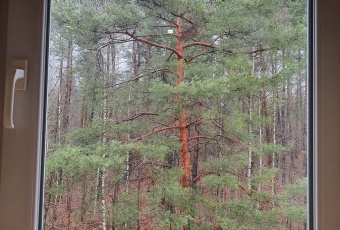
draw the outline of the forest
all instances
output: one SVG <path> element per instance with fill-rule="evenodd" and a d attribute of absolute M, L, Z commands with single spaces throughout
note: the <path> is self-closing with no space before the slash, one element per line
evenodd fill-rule
<path fill-rule="evenodd" d="M 51 0 L 51 6 L 48 90 L 47 141 L 43 221 L 45 229 L 87 229 L 118 230 L 122 229 L 223 230 L 307 229 L 307 159 L 306 155 L 307 65 L 307 43 L 306 2 L 302 0 Z"/>

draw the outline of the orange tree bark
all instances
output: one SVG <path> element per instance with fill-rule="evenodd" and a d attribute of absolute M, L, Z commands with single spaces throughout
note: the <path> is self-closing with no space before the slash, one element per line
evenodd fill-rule
<path fill-rule="evenodd" d="M 180 112 L 178 119 L 180 128 L 179 140 L 181 144 L 181 166 L 185 171 L 181 179 L 181 183 L 182 187 L 189 187 L 191 183 L 191 166 L 190 161 L 189 144 L 188 139 L 189 131 L 187 125 L 187 120 L 188 116 L 187 112 L 184 107 Z M 182 18 L 178 17 L 177 19 L 176 32 L 176 39 L 177 37 L 176 46 L 176 50 L 178 54 L 177 57 L 177 75 L 178 77 L 176 85 L 179 86 L 181 85 L 184 77 L 184 69 L 183 71 L 184 59 L 183 60 L 184 52 L 183 40 L 182 29 Z M 181 104 L 183 99 L 180 97 L 178 97 L 178 104 Z"/>

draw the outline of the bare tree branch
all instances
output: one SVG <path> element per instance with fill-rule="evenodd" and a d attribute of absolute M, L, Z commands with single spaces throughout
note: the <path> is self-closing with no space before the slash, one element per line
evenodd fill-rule
<path fill-rule="evenodd" d="M 180 58 L 184 57 L 175 49 L 171 47 L 157 43 L 151 41 L 146 39 L 141 38 L 135 35 L 134 34 L 127 31 L 123 32 L 122 33 L 127 35 L 136 40 L 137 41 L 139 41 L 150 45 L 156 47 L 165 49 L 171 51 L 176 54 L 179 58 Z"/>
<path fill-rule="evenodd" d="M 160 114 L 147 112 L 141 112 L 143 113 L 134 114 L 134 115 L 130 117 L 117 122 L 115 122 L 115 124 L 119 124 L 125 122 L 134 120 L 138 118 L 138 117 L 145 116 L 156 116 Z"/>

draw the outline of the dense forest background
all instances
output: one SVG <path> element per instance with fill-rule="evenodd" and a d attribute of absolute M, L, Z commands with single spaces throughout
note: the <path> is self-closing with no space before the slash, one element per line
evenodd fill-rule
<path fill-rule="evenodd" d="M 48 141 L 46 165 L 44 217 L 44 229 L 259 229 L 306 229 L 306 169 L 306 109 L 307 105 L 306 58 L 306 2 L 300 0 L 86 0 L 52 0 L 51 16 L 49 85 L 48 96 Z"/>

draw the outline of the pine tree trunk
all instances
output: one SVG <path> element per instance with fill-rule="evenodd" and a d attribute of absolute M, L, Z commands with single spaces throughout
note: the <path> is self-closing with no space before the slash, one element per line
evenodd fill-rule
<path fill-rule="evenodd" d="M 189 141 L 189 131 L 187 125 L 187 120 L 188 116 L 186 108 L 182 108 L 180 112 L 178 120 L 179 120 L 179 124 L 180 130 L 179 141 L 181 144 L 181 166 L 185 171 L 181 179 L 181 183 L 182 187 L 189 187 L 191 183 L 191 166 L 188 139 Z M 177 20 L 176 32 L 177 38 L 176 49 L 179 54 L 177 57 L 177 75 L 178 77 L 176 86 L 181 86 L 184 76 L 184 69 L 183 71 L 184 61 L 183 57 L 184 53 L 183 45 L 182 24 L 182 18 L 178 17 Z M 182 101 L 183 99 L 179 97 L 178 99 L 178 103 L 179 107 L 183 102 Z"/>
<path fill-rule="evenodd" d="M 114 186 L 114 190 L 113 194 L 111 198 L 112 202 L 112 206 L 114 206 L 117 201 L 118 197 L 119 187 L 119 183 L 116 183 Z M 111 220 L 112 230 L 115 230 L 115 218 L 116 217 L 112 216 L 112 222 Z"/>
<path fill-rule="evenodd" d="M 87 108 L 87 104 L 86 97 L 84 94 L 82 97 L 82 106 L 81 113 L 80 124 L 80 128 L 84 128 L 86 124 L 86 120 Z"/>
<path fill-rule="evenodd" d="M 194 181 L 198 176 L 198 168 L 199 150 L 199 135 L 197 131 L 195 129 L 194 144 L 194 152 L 192 162 L 192 181 Z M 194 189 L 196 189 L 198 184 L 194 183 L 193 186 Z"/>
<path fill-rule="evenodd" d="M 194 128 L 195 128 L 194 133 L 194 150 L 192 162 L 192 181 L 194 181 L 198 176 L 198 164 L 200 147 L 199 144 L 199 134 L 198 129 L 200 124 L 199 123 L 201 119 L 200 114 L 201 105 L 199 104 L 196 105 L 197 110 L 196 121 L 197 123 Z M 197 183 L 193 183 L 193 188 L 196 189 L 197 187 Z"/>
<path fill-rule="evenodd" d="M 287 121 L 288 117 L 287 113 L 287 101 L 288 81 L 287 79 L 287 83 L 285 80 L 282 84 L 282 91 L 281 100 L 286 103 L 283 103 L 281 108 L 278 111 L 277 116 L 278 114 L 277 127 L 278 125 L 280 131 L 277 130 L 279 134 L 279 138 L 280 142 L 283 146 L 285 146 L 287 142 Z M 281 154 L 280 158 L 281 158 L 278 166 L 280 167 L 281 175 L 281 181 L 284 186 L 287 182 L 287 153 L 285 152 Z M 285 50 L 283 50 L 282 53 L 282 68 L 286 68 L 285 63 Z M 280 98 L 279 92 L 278 92 L 276 97 Z"/>

